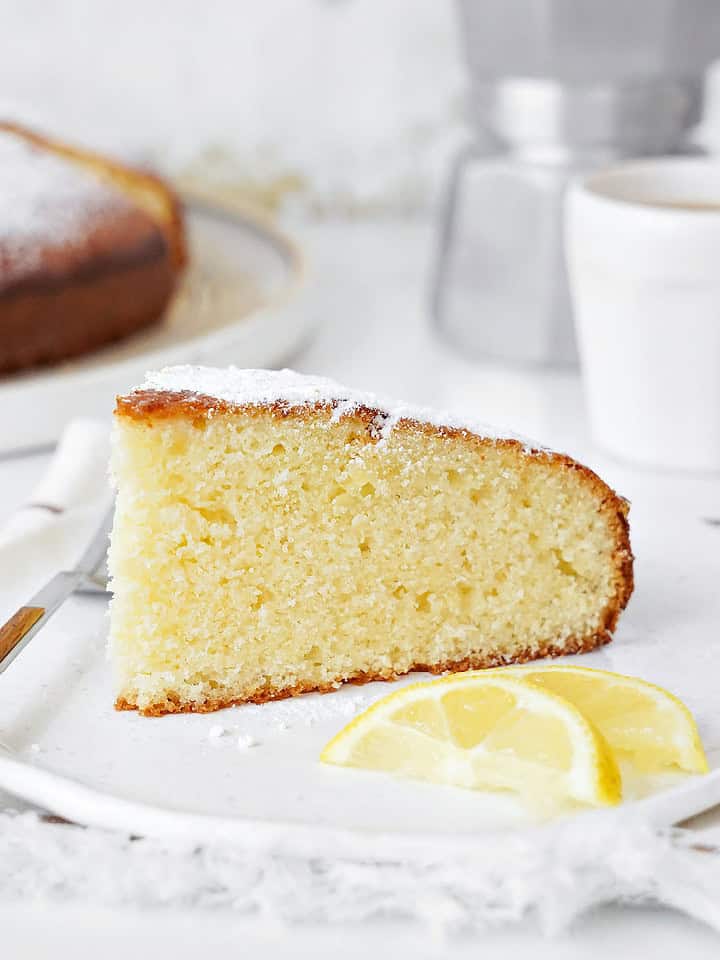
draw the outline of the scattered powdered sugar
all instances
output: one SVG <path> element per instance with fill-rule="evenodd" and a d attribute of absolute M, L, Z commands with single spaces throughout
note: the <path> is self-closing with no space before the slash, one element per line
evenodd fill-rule
<path fill-rule="evenodd" d="M 320 694 L 310 694 L 256 707 L 245 707 L 244 711 L 257 710 L 264 710 L 272 729 L 279 732 L 283 732 L 300 727 L 311 727 L 327 721 L 348 719 L 367 707 L 377 698 L 362 693 L 350 695 L 346 688 L 336 693 Z M 383 689 L 383 693 L 387 693 L 387 689 Z"/>
<path fill-rule="evenodd" d="M 363 709 L 364 709 L 367 704 L 365 698 L 360 694 L 349 699 L 345 699 L 339 704 L 341 716 L 351 716 Z"/>
<path fill-rule="evenodd" d="M 101 210 L 107 210 L 126 202 L 117 191 L 77 165 L 49 151 L 34 146 L 13 132 L 0 130 L 0 169 L 3 187 L 0 192 L 0 261 L 11 268 L 15 279 L 39 267 L 43 246 L 81 242 L 86 232 L 89 221 Z"/>
<path fill-rule="evenodd" d="M 256 738 L 249 734 L 240 734 L 237 738 L 236 745 L 239 750 L 246 750 L 259 745 L 259 742 Z"/>
<path fill-rule="evenodd" d="M 242 708 L 242 723 L 230 723 L 225 726 L 218 724 L 211 726 L 205 736 L 214 744 L 235 744 L 240 750 L 258 746 L 268 737 L 281 736 L 290 731 L 327 725 L 330 732 L 342 725 L 388 692 L 385 684 L 379 683 L 362 693 L 353 693 L 353 687 L 344 687 L 332 693 L 320 694 L 308 694 L 298 697 L 262 704 L 245 704 Z"/>
<path fill-rule="evenodd" d="M 247 704 L 242 707 L 243 724 L 231 723 L 226 726 L 214 723 L 204 736 L 214 744 L 233 743 L 242 750 L 261 745 L 260 737 L 285 734 L 289 731 L 330 723 L 345 722 L 369 706 L 377 699 L 387 693 L 385 686 L 380 683 L 379 691 L 374 695 L 366 693 L 351 693 L 351 688 L 342 688 L 334 693 L 322 694 L 309 694 L 299 697 L 259 705 Z"/>
<path fill-rule="evenodd" d="M 148 373 L 144 383 L 139 389 L 172 392 L 189 392 L 239 406 L 258 406 L 279 403 L 289 408 L 309 406 L 319 403 L 328 403 L 333 405 L 333 419 L 337 420 L 361 407 L 379 410 L 375 426 L 381 439 L 387 438 L 397 423 L 403 420 L 412 420 L 433 425 L 465 430 L 479 436 L 494 439 L 512 439 L 520 441 L 528 450 L 542 449 L 531 441 L 507 431 L 498 431 L 491 426 L 469 417 L 389 400 L 371 393 L 348 388 L 328 378 L 304 375 L 288 369 L 278 371 L 243 369 L 232 366 L 224 368 L 184 365 L 179 365 Z"/>

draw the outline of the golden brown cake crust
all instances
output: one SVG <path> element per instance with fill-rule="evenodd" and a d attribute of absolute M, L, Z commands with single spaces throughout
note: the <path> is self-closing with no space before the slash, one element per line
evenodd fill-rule
<path fill-rule="evenodd" d="M 477 654 L 459 661 L 430 664 L 415 664 L 406 672 L 425 671 L 435 673 L 489 668 L 590 651 L 610 641 L 620 615 L 627 604 L 634 586 L 633 559 L 629 537 L 628 502 L 618 495 L 590 469 L 564 454 L 535 449 L 527 451 L 528 456 L 540 457 L 558 470 L 573 470 L 590 487 L 607 515 L 615 540 L 613 557 L 615 593 L 601 615 L 602 629 L 588 636 L 574 637 L 518 650 L 512 658 L 500 653 Z M 200 428 L 212 417 L 224 414 L 270 415 L 283 419 L 291 417 L 301 420 L 332 416 L 333 402 L 320 402 L 310 405 L 295 405 L 279 402 L 250 405 L 235 405 L 219 399 L 186 391 L 178 392 L 139 390 L 127 396 L 118 397 L 115 415 L 141 422 L 151 428 L 157 420 L 183 418 Z M 153 716 L 181 712 L 208 712 L 245 702 L 260 703 L 311 692 L 330 692 L 343 682 L 358 683 L 395 679 L 399 674 L 391 672 L 387 674 L 363 674 L 338 678 L 336 682 L 320 686 L 302 685 L 281 689 L 266 686 L 241 699 L 210 699 L 202 703 L 184 703 L 172 697 L 143 709 L 142 715 Z M 479 449 L 502 446 L 527 450 L 519 440 L 483 437 L 461 428 L 441 426 L 404 417 L 393 428 L 397 431 L 421 432 L 430 435 L 452 437 Z M 379 440 L 375 424 L 382 411 L 360 405 L 347 414 L 365 425 L 370 443 Z M 138 705 L 120 696 L 115 705 L 118 710 L 136 710 Z"/>
<path fill-rule="evenodd" d="M 186 259 L 181 207 L 175 195 L 160 178 L 122 166 L 98 155 L 51 140 L 15 124 L 0 122 L 0 131 L 42 152 L 58 157 L 87 175 L 88 182 L 107 187 L 108 203 L 84 217 L 80 238 L 68 239 L 49 231 L 48 239 L 33 243 L 32 258 L 19 263 L 5 243 L 0 232 L 0 374 L 75 357 L 128 335 L 160 319 L 170 299 Z M 150 197 L 153 211 L 147 205 Z"/>

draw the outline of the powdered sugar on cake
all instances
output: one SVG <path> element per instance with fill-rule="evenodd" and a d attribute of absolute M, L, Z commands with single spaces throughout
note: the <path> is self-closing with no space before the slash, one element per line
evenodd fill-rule
<path fill-rule="evenodd" d="M 333 404 L 335 420 L 360 407 L 380 410 L 377 427 L 382 438 L 387 437 L 400 420 L 410 420 L 467 431 L 485 438 L 519 440 L 529 451 L 543 449 L 530 440 L 507 431 L 500 432 L 491 426 L 469 417 L 409 404 L 399 403 L 371 393 L 348 388 L 328 378 L 304 375 L 288 369 L 278 371 L 243 369 L 232 366 L 224 368 L 183 365 L 148 373 L 141 389 L 176 393 L 188 392 L 239 406 L 255 406 L 280 403 L 290 408 L 308 406 L 324 402 Z"/>
<path fill-rule="evenodd" d="M 49 246 L 70 245 L 83 241 L 89 223 L 99 210 L 108 210 L 125 203 L 124 198 L 115 189 L 61 157 L 31 145 L 12 132 L 0 130 L 0 171 L 2 175 L 2 187 L 0 191 L 0 267 L 13 271 L 13 282 L 36 269 L 41 263 L 44 248 Z"/>

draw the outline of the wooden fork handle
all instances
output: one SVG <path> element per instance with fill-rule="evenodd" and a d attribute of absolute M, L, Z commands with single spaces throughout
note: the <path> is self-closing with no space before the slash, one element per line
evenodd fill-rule
<path fill-rule="evenodd" d="M 85 580 L 85 574 L 79 571 L 70 571 L 57 574 L 25 605 L 18 609 L 0 629 L 0 673 L 3 672 L 63 602 Z"/>
<path fill-rule="evenodd" d="M 0 662 L 4 660 L 42 616 L 45 612 L 45 607 L 23 606 L 12 615 L 9 619 L 0 629 Z"/>

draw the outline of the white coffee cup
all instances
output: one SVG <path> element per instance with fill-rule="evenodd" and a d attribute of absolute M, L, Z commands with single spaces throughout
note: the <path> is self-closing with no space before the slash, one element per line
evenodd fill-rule
<path fill-rule="evenodd" d="M 720 470 L 720 164 L 704 158 L 663 158 L 630 163 L 577 179 L 569 188 L 565 208 L 566 252 L 587 404 L 594 438 L 600 447 L 623 459 L 656 466 L 700 470 Z"/>

